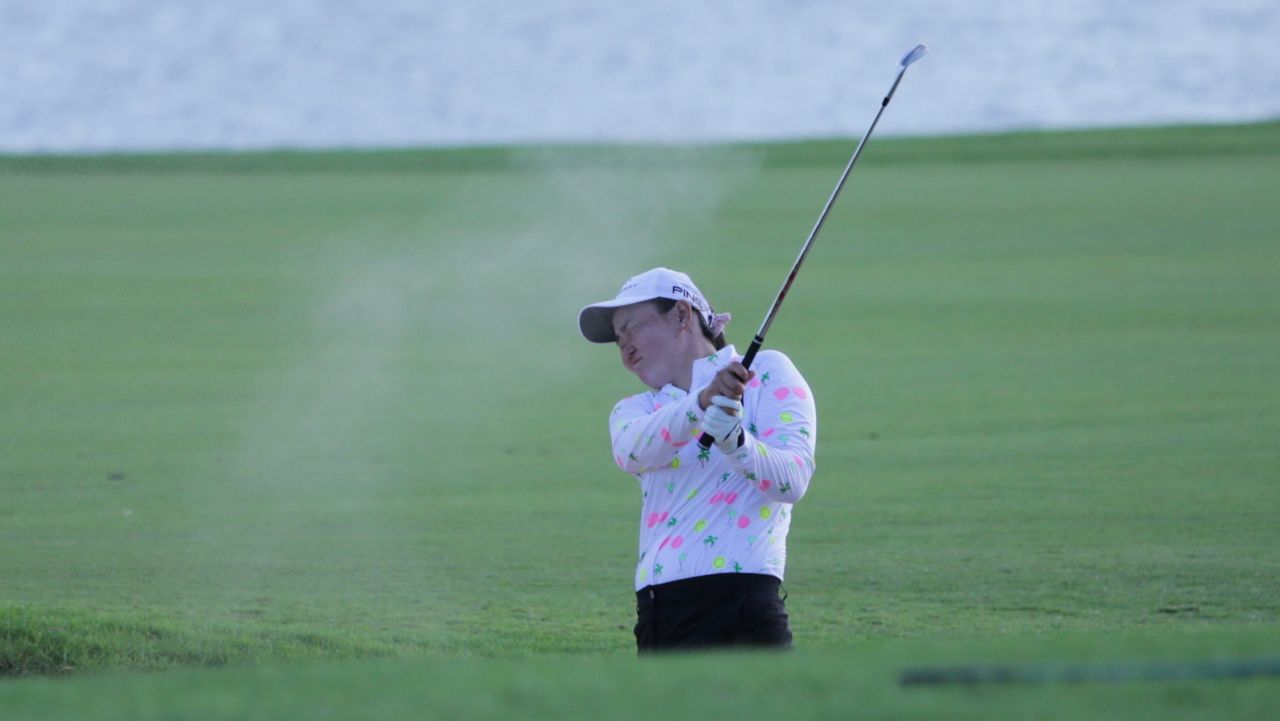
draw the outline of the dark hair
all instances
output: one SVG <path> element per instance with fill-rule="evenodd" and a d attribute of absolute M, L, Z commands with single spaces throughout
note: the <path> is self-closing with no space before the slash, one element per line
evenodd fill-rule
<path fill-rule="evenodd" d="M 723 331 L 713 337 L 711 329 L 707 326 L 705 318 L 694 308 L 694 315 L 698 317 L 699 321 L 699 325 L 704 337 L 710 342 L 716 350 L 720 350 L 727 345 Z M 650 301 L 655 306 L 659 313 L 664 315 L 670 311 L 676 305 L 677 301 L 673 299 L 665 298 L 657 298 Z"/>

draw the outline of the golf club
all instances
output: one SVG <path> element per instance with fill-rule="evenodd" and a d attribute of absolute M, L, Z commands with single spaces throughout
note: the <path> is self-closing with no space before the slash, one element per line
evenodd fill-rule
<path fill-rule="evenodd" d="M 927 51 L 927 46 L 919 43 L 901 59 L 898 73 L 865 135 L 861 139 L 820 214 L 779 292 L 741 362 L 745 367 L 749 368 L 764 341 L 765 336 L 774 319 L 813 243 L 880 118 L 896 91 L 908 67 L 922 57 Z M 699 446 L 704 450 L 709 449 L 714 440 L 709 433 L 703 433 L 699 439 Z"/>

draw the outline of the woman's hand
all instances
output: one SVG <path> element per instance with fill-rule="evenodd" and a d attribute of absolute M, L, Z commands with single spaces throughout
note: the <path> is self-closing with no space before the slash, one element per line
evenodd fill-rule
<path fill-rule="evenodd" d="M 718 395 L 734 400 L 740 401 L 745 391 L 746 385 L 756 375 L 739 362 L 733 361 L 719 371 L 708 386 L 701 391 L 698 398 L 699 408 L 705 412 L 712 403 L 711 398 Z"/>
<path fill-rule="evenodd" d="M 705 412 L 702 428 L 703 432 L 711 436 L 715 444 L 726 455 L 736 449 L 742 440 L 741 436 L 742 412 L 743 407 L 740 401 L 731 399 L 716 394 L 711 400 L 713 405 Z"/>

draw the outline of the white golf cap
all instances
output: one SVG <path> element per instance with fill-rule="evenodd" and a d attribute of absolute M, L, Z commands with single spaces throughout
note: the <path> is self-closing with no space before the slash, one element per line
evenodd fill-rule
<path fill-rule="evenodd" d="M 612 323 L 613 312 L 617 308 L 660 298 L 687 301 L 695 311 L 701 315 L 706 326 L 711 327 L 715 321 L 715 315 L 710 304 L 686 274 L 659 266 L 627 280 L 613 299 L 591 304 L 582 309 L 579 316 L 580 331 L 587 340 L 597 343 L 611 343 L 617 340 Z"/>

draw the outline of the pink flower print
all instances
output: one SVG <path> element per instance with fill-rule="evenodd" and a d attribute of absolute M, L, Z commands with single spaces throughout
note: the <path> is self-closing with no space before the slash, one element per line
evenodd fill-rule
<path fill-rule="evenodd" d="M 736 492 L 716 492 L 710 499 L 709 504 L 713 505 L 722 502 L 722 501 L 727 504 L 732 504 L 737 499 L 738 495 Z"/>
<path fill-rule="evenodd" d="M 790 389 L 785 387 L 777 389 L 772 393 L 777 400 L 781 401 L 786 399 L 790 392 Z"/>
<path fill-rule="evenodd" d="M 804 468 L 804 460 L 798 455 L 794 455 L 793 459 L 797 466 L 802 469 Z"/>
<path fill-rule="evenodd" d="M 663 550 L 668 544 L 672 540 L 669 536 L 664 539 L 660 545 L 659 550 Z"/>
<path fill-rule="evenodd" d="M 748 527 L 750 523 L 750 518 L 744 514 L 739 516 L 737 520 L 737 525 L 740 529 L 744 529 Z"/>
<path fill-rule="evenodd" d="M 769 437 L 775 433 L 777 429 L 775 428 L 771 428 L 763 433 L 761 437 L 765 438 Z"/>
<path fill-rule="evenodd" d="M 658 513 L 651 513 L 647 520 L 647 527 L 652 528 L 658 524 L 663 522 L 669 517 L 669 513 L 665 511 L 660 514 Z"/>
<path fill-rule="evenodd" d="M 671 539 L 670 546 L 674 549 L 679 549 L 682 545 L 684 540 L 682 536 L 676 536 Z"/>
<path fill-rule="evenodd" d="M 802 399 L 807 399 L 807 394 L 806 390 L 802 387 L 794 387 L 790 390 L 798 397 Z"/>
<path fill-rule="evenodd" d="M 686 441 L 678 442 L 674 441 L 672 436 L 667 428 L 661 428 L 660 434 L 664 441 L 676 448 L 682 448 L 683 446 L 688 445 L 690 441 Z"/>
<path fill-rule="evenodd" d="M 772 481 L 769 479 L 762 479 L 760 482 L 760 486 L 761 490 L 767 491 L 772 485 Z"/>
<path fill-rule="evenodd" d="M 760 387 L 761 383 L 760 379 L 757 377 L 753 377 L 749 383 L 748 382 L 748 387 L 752 388 L 756 388 Z"/>

